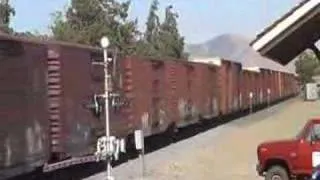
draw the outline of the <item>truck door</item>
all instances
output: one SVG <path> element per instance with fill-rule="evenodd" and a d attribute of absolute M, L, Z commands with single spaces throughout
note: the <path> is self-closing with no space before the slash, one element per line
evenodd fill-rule
<path fill-rule="evenodd" d="M 299 144 L 299 148 L 297 156 L 297 160 L 298 160 L 295 164 L 295 170 L 299 173 L 307 174 L 311 174 L 313 167 L 314 167 L 320 164 L 320 124 L 318 123 L 310 123 L 310 125 L 308 129 L 308 132 L 304 141 L 303 141 Z"/>

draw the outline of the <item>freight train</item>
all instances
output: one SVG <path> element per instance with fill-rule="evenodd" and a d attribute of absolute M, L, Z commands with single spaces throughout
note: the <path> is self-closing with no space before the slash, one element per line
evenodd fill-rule
<path fill-rule="evenodd" d="M 51 171 L 76 164 L 95 161 L 94 155 L 97 138 L 104 135 L 104 101 L 99 98 L 99 94 L 104 93 L 104 74 L 103 67 L 94 65 L 94 62 L 103 62 L 101 49 L 82 45 L 51 41 L 39 41 L 24 39 L 0 34 L 0 173 L 0 180 L 39 169 L 46 171 Z M 161 59 L 134 56 L 120 57 L 109 55 L 114 58 L 110 68 L 112 93 L 114 97 L 110 104 L 111 134 L 130 141 L 134 130 L 144 128 L 145 137 L 166 132 L 173 132 L 178 129 L 204 120 L 209 121 L 213 118 L 251 109 L 263 104 L 267 104 L 296 95 L 298 91 L 296 77 L 292 74 L 264 68 L 257 70 L 242 67 L 240 63 L 222 59 L 215 59 L 209 62 L 192 62 L 185 60 Z"/>

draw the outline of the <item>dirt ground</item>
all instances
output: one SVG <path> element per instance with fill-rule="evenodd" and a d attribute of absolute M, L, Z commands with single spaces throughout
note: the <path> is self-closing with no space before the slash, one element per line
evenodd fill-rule
<path fill-rule="evenodd" d="M 282 103 L 267 109 L 246 117 L 200 134 L 196 136 L 174 144 L 153 153 L 148 154 L 145 158 L 146 166 L 146 175 L 145 180 L 205 180 L 258 180 L 263 178 L 257 176 L 255 171 L 256 159 L 256 147 L 261 141 L 294 137 L 303 126 L 307 120 L 313 117 L 320 116 L 320 102 L 305 102 L 297 98 Z M 113 172 L 116 178 L 120 180 L 133 179 L 140 179 L 140 169 L 141 161 L 137 159 L 114 168 Z M 101 178 L 104 174 L 100 174 L 87 179 L 93 180 Z"/>

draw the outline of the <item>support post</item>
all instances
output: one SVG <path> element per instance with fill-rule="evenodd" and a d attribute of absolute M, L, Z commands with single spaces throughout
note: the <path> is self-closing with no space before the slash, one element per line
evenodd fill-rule
<path fill-rule="evenodd" d="M 145 175 L 145 167 L 144 152 L 145 154 L 144 149 L 144 133 L 143 128 L 140 130 L 136 130 L 135 133 L 135 144 L 136 148 L 139 153 L 139 157 L 141 161 L 141 179 L 143 180 Z"/>
<path fill-rule="evenodd" d="M 104 84 L 105 94 L 104 92 L 105 98 L 105 128 L 106 138 L 106 142 L 107 158 L 106 156 L 107 164 L 107 180 L 114 180 L 114 177 L 111 176 L 111 163 L 113 152 L 113 141 L 111 140 L 110 133 L 110 128 L 109 109 L 109 90 L 110 92 L 109 81 L 108 62 L 108 51 L 107 49 L 109 45 L 109 39 L 106 37 L 102 37 L 101 42 L 100 42 L 103 49 L 104 65 L 104 74 L 105 74 L 104 78 L 105 82 Z"/>
<path fill-rule="evenodd" d="M 249 113 L 252 114 L 253 108 L 253 94 L 251 91 L 249 95 L 250 103 L 250 108 Z"/>
<path fill-rule="evenodd" d="M 109 83 L 108 64 L 107 48 L 104 48 L 103 52 L 104 56 L 104 61 L 105 65 L 104 69 L 105 79 L 105 116 L 105 126 L 107 141 L 107 152 L 109 152 L 111 151 L 110 146 L 111 145 L 110 138 L 110 133 L 109 108 L 109 89 L 108 85 Z M 107 159 L 107 180 L 113 180 L 113 178 L 111 175 L 111 156 L 108 156 Z"/>
<path fill-rule="evenodd" d="M 267 106 L 269 109 L 270 105 L 270 100 L 271 92 L 269 88 L 267 90 Z"/>

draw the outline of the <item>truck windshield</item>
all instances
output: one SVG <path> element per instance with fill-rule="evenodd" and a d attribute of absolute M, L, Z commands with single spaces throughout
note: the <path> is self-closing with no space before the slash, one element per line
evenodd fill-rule
<path fill-rule="evenodd" d="M 308 132 L 311 128 L 312 129 L 314 134 L 318 137 L 320 137 L 320 124 L 318 123 L 313 123 L 310 127 L 309 129 L 308 126 L 309 125 L 304 126 L 296 136 L 296 139 L 306 138 L 310 138 L 309 135 L 310 137 L 310 133 Z M 306 136 L 308 137 L 303 137 Z"/>
<path fill-rule="evenodd" d="M 296 136 L 296 140 L 297 139 L 305 138 L 303 137 L 306 133 L 304 132 L 306 132 L 308 128 L 306 127 L 308 127 L 308 123 L 302 128 L 301 129 Z"/>

